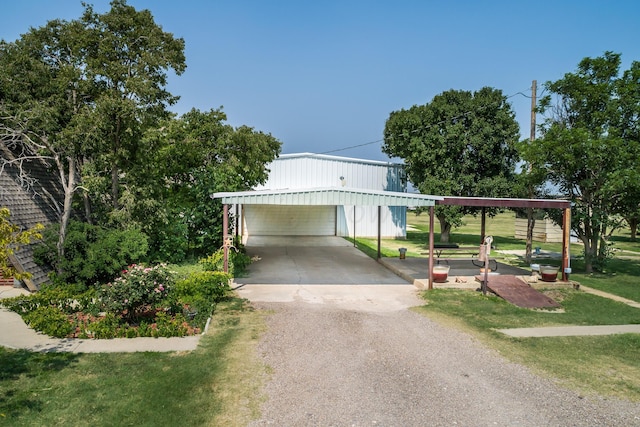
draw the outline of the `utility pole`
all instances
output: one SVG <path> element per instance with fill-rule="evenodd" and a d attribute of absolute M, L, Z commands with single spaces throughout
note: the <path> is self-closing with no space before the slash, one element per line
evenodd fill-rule
<path fill-rule="evenodd" d="M 526 242 L 525 259 L 527 263 L 531 263 L 532 255 L 532 248 L 533 232 L 535 225 L 535 220 L 533 208 L 527 208 L 527 233 Z M 535 139 L 536 113 L 537 81 L 533 79 L 532 83 L 531 114 L 530 143 L 532 143 Z M 529 199 L 534 197 L 532 184 L 529 184 Z M 532 172 L 532 165 L 529 163 L 529 172 Z"/>
<path fill-rule="evenodd" d="M 536 116 L 536 110 L 535 112 L 536 107 L 537 99 L 536 101 L 537 93 L 537 80 L 532 80 L 532 86 L 531 117 L 530 140 L 532 143 L 535 139 Z"/>

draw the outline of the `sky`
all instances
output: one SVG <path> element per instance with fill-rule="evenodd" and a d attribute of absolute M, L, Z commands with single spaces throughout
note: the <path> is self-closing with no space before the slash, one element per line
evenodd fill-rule
<path fill-rule="evenodd" d="M 475 91 L 487 85 L 501 90 L 512 105 L 524 139 L 530 136 L 532 81 L 538 81 L 538 98 L 543 94 L 543 83 L 562 78 L 565 73 L 574 72 L 582 58 L 601 56 L 606 50 L 622 54 L 622 70 L 629 68 L 632 61 L 640 61 L 640 2 L 629 0 L 458 1 L 412 0 L 376 1 L 326 0 L 321 1 L 167 0 L 128 0 L 128 4 L 139 10 L 148 8 L 163 30 L 185 40 L 187 69 L 181 76 L 171 75 L 167 89 L 181 100 L 170 109 L 180 115 L 194 108 L 204 111 L 222 108 L 232 126 L 246 125 L 274 136 L 283 143 L 282 154 L 307 152 L 385 161 L 390 160 L 382 151 L 384 125 L 391 112 L 429 103 L 435 96 L 450 89 Z M 80 0 L 0 0 L 0 39 L 13 42 L 32 27 L 39 27 L 54 19 L 72 20 L 80 17 L 84 9 Z M 108 0 L 86 0 L 100 14 L 110 9 Z"/>

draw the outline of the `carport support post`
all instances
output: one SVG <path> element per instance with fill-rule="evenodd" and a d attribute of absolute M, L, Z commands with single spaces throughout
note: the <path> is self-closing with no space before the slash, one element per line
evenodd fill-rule
<path fill-rule="evenodd" d="M 570 265 L 570 242 L 571 220 L 571 208 L 565 208 L 563 214 L 563 222 L 562 226 L 563 234 L 562 261 L 562 280 L 564 281 L 568 280 L 568 273 Z"/>
<path fill-rule="evenodd" d="M 377 251 L 377 259 L 380 260 L 381 258 L 381 206 L 378 206 L 378 230 Z"/>
<path fill-rule="evenodd" d="M 228 273 L 229 247 L 227 244 L 228 232 L 228 216 L 229 212 L 228 205 L 224 203 L 223 208 L 223 242 L 224 266 L 223 268 L 225 273 Z"/>
<path fill-rule="evenodd" d="M 429 268 L 428 277 L 428 289 L 433 289 L 433 265 L 434 243 L 434 206 L 430 206 L 429 211 L 430 218 L 429 219 L 429 253 L 428 270 Z"/>

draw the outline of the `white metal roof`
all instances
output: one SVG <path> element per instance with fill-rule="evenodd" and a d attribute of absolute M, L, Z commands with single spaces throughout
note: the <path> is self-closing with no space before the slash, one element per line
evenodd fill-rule
<path fill-rule="evenodd" d="M 279 190 L 259 190 L 240 192 L 225 192 L 215 193 L 210 196 L 214 199 L 222 199 L 222 204 L 258 204 L 281 205 L 325 205 L 388 206 L 434 206 L 437 199 L 442 201 L 444 197 L 412 193 L 382 191 L 334 187 L 328 188 L 289 189 Z"/>
<path fill-rule="evenodd" d="M 275 161 L 279 160 L 283 160 L 301 158 L 311 158 L 328 160 L 339 161 L 350 163 L 358 163 L 383 166 L 404 167 L 403 163 L 394 162 L 390 161 L 381 161 L 347 157 L 330 155 L 324 154 L 319 154 L 304 152 L 306 153 L 299 153 L 281 154 Z"/>

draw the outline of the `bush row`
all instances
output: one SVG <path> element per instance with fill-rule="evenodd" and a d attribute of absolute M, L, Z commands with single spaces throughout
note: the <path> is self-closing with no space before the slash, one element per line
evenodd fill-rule
<path fill-rule="evenodd" d="M 124 269 L 115 279 L 101 286 L 79 291 L 77 286 L 58 283 L 46 286 L 34 294 L 2 300 L 2 305 L 22 315 L 25 322 L 35 330 L 54 337 L 103 338 L 130 337 L 163 337 L 193 335 L 203 330 L 208 319 L 213 313 L 217 304 L 227 296 L 230 290 L 231 275 L 217 270 L 220 266 L 218 261 L 221 251 L 201 260 L 202 271 L 195 271 L 181 279 L 164 264 L 149 266 L 133 264 Z M 238 266 L 245 267 L 250 260 L 246 255 L 234 253 L 229 262 L 237 270 Z"/>

